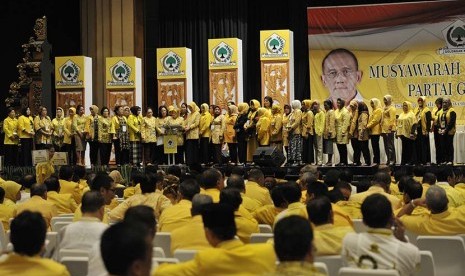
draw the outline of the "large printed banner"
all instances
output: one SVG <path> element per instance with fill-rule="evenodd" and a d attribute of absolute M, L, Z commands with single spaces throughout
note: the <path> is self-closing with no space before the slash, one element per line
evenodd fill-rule
<path fill-rule="evenodd" d="M 382 102 L 383 96 L 389 94 L 393 96 L 393 100 L 400 114 L 402 101 L 410 101 L 415 107 L 420 96 L 427 96 L 427 103 L 431 108 L 438 97 L 450 97 L 457 112 L 459 123 L 465 122 L 465 49 L 465 6 L 462 1 L 423 2 L 371 5 L 308 8 L 308 36 L 310 60 L 310 83 L 312 99 L 324 99 L 331 98 L 335 104 L 337 98 L 345 98 L 347 106 L 352 99 L 364 100 L 368 103 L 371 98 L 378 98 Z"/>

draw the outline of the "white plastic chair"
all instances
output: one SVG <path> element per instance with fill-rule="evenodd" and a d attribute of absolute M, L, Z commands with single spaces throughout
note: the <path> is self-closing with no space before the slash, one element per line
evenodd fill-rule
<path fill-rule="evenodd" d="M 175 258 L 152 258 L 152 262 L 157 262 L 159 264 L 168 263 L 172 264 L 176 264 L 179 263 L 179 260 Z"/>
<path fill-rule="evenodd" d="M 250 243 L 265 243 L 271 238 L 273 238 L 273 233 L 252 233 L 250 239 Z"/>
<path fill-rule="evenodd" d="M 159 247 L 153 247 L 153 257 L 158 258 L 165 258 L 166 256 L 163 248 Z"/>
<path fill-rule="evenodd" d="M 62 215 L 56 216 L 51 218 L 50 225 L 53 227 L 54 224 L 58 222 L 73 222 L 74 217 L 74 213 L 73 216 L 68 216 L 68 214 L 64 214 Z"/>
<path fill-rule="evenodd" d="M 329 275 L 329 273 L 328 268 L 326 264 L 322 262 L 314 262 L 313 264 L 316 270 L 320 273 L 324 275 Z"/>
<path fill-rule="evenodd" d="M 367 226 L 364 224 L 362 219 L 352 219 L 353 223 L 355 232 L 359 233 L 366 232 L 368 230 L 368 226 Z"/>
<path fill-rule="evenodd" d="M 4 223 L 0 222 L 0 251 L 6 250 L 7 244 L 8 244 L 7 239 L 7 237 L 4 229 L 3 224 Z"/>
<path fill-rule="evenodd" d="M 181 262 L 189 261 L 190 260 L 194 258 L 198 251 L 199 250 L 181 249 L 176 249 L 174 252 L 173 256 Z"/>
<path fill-rule="evenodd" d="M 71 276 L 86 276 L 88 272 L 88 268 L 89 258 L 87 257 L 77 257 L 73 256 L 75 257 L 63 257 L 60 262 L 61 263 L 66 266 Z"/>
<path fill-rule="evenodd" d="M 420 251 L 421 259 L 421 261 L 419 269 L 415 272 L 414 276 L 435 276 L 435 269 L 433 256 L 431 252 L 429 251 Z"/>
<path fill-rule="evenodd" d="M 155 247 L 159 247 L 163 248 L 164 252 L 166 257 L 172 257 L 171 250 L 171 233 L 167 232 L 157 232 L 154 238 L 153 242 L 153 246 Z"/>
<path fill-rule="evenodd" d="M 423 236 L 421 235 L 417 237 L 417 245 L 420 250 L 431 251 L 433 258 L 435 269 L 437 271 L 442 275 L 454 276 L 455 275 L 463 275 L 465 268 L 465 247 L 463 237 L 455 236 Z"/>
<path fill-rule="evenodd" d="M 340 268 L 342 267 L 342 259 L 340 255 L 328 255 L 326 256 L 316 256 L 315 258 L 315 262 L 318 262 L 325 263 L 327 267 L 329 276 L 337 276 Z"/>
<path fill-rule="evenodd" d="M 59 249 L 58 252 L 58 259 L 60 262 L 63 258 L 68 257 L 89 257 L 89 252 L 85 250 L 73 249 Z"/>
<path fill-rule="evenodd" d="M 260 233 L 273 233 L 273 230 L 271 226 L 267 224 L 259 224 L 259 227 Z"/>
<path fill-rule="evenodd" d="M 414 244 L 412 245 L 417 245 L 417 239 L 418 235 L 406 229 L 405 230 L 405 235 L 409 243 Z"/>
<path fill-rule="evenodd" d="M 70 217 L 74 219 L 74 213 L 64 213 L 66 214 L 61 214 L 57 216 L 59 217 Z"/>
<path fill-rule="evenodd" d="M 347 267 L 341 267 L 338 274 L 340 276 L 399 276 L 399 274 L 397 270 L 375 269 L 366 269 Z"/>
<path fill-rule="evenodd" d="M 71 222 L 69 221 L 56 221 L 56 222 L 51 224 L 51 230 L 54 232 L 60 232 L 61 229 L 72 223 L 72 220 Z"/>
<path fill-rule="evenodd" d="M 59 246 L 58 239 L 58 233 L 56 232 L 47 232 L 46 237 L 46 244 L 45 248 L 46 248 L 44 255 L 44 257 L 48 258 L 52 258 L 55 254 L 55 253 L 58 249 L 58 244 Z"/>

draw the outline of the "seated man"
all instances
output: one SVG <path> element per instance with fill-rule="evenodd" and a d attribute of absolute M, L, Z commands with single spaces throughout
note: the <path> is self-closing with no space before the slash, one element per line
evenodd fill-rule
<path fill-rule="evenodd" d="M 308 220 L 308 216 L 305 204 L 301 203 L 300 198 L 301 200 L 301 190 L 299 185 L 294 182 L 289 182 L 285 184 L 280 184 L 283 190 L 282 192 L 284 200 L 287 204 L 287 208 L 278 214 L 275 219 L 274 224 L 275 224 L 281 219 L 288 216 L 293 215 L 298 215 Z"/>
<path fill-rule="evenodd" d="M 65 165 L 60 167 L 59 173 L 60 193 L 63 194 L 71 194 L 77 204 L 81 204 L 81 195 L 78 183 L 73 181 L 73 177 L 74 171 L 73 167 L 69 165 Z"/>
<path fill-rule="evenodd" d="M 245 195 L 249 197 L 258 201 L 262 206 L 273 203 L 270 194 L 269 190 L 265 187 L 264 188 L 265 178 L 263 172 L 259 169 L 251 169 L 248 173 L 248 180 L 246 184 L 245 183 L 246 189 Z"/>
<path fill-rule="evenodd" d="M 100 192 L 94 191 L 88 191 L 83 195 L 81 206 L 82 215 L 81 219 L 70 224 L 60 230 L 60 237 L 62 237 L 59 249 L 77 249 L 89 251 L 95 243 L 99 243 L 101 235 L 108 225 L 102 222 L 105 206 L 103 197 Z"/>
<path fill-rule="evenodd" d="M 74 213 L 77 208 L 77 204 L 71 194 L 60 194 L 60 186 L 58 178 L 54 176 L 52 176 L 46 179 L 45 179 L 44 183 L 47 188 L 47 201 L 54 203 L 57 208 L 58 215 L 65 214 Z"/>
<path fill-rule="evenodd" d="M 307 203 L 307 210 L 310 222 L 314 225 L 314 246 L 316 249 L 316 255 L 320 256 L 325 255 L 338 255 L 341 253 L 342 241 L 346 234 L 354 232 L 353 228 L 349 226 L 334 226 L 334 217 L 331 203 L 327 197 L 322 196 L 312 200 Z"/>
<path fill-rule="evenodd" d="M 265 224 L 273 226 L 276 216 L 281 212 L 287 208 L 287 204 L 283 196 L 283 189 L 281 185 L 274 187 L 271 191 L 271 196 L 273 204 L 264 205 L 255 210 L 251 215 L 256 219 L 259 224 Z"/>
<path fill-rule="evenodd" d="M 263 205 L 260 202 L 245 195 L 245 189 L 246 191 L 244 178 L 242 176 L 234 174 L 227 178 L 227 187 L 230 187 L 235 188 L 239 190 L 242 198 L 242 205 L 245 209 L 251 213 L 255 211 L 257 209 Z"/>
<path fill-rule="evenodd" d="M 275 273 L 264 274 L 270 276 L 297 275 L 319 276 L 324 274 L 319 273 L 313 265 L 314 258 L 313 253 L 313 246 L 312 242 L 313 238 L 312 228 L 306 219 L 296 215 L 292 215 L 279 220 L 274 229 L 274 248 L 279 260 Z"/>
<path fill-rule="evenodd" d="M 40 275 L 61 276 L 70 275 L 65 266 L 50 259 L 42 258 L 40 256 L 45 247 L 45 243 L 47 227 L 42 215 L 38 212 L 24 211 L 15 218 L 11 223 L 11 232 L 10 239 L 14 249 L 14 253 L 6 254 L 0 257 L 0 275 L 14 275 L 18 276 L 35 275 Z"/>
<path fill-rule="evenodd" d="M 391 203 L 393 210 L 397 209 L 401 207 L 401 200 L 395 196 L 390 194 L 389 191 L 391 180 L 390 175 L 385 172 L 377 172 L 374 176 L 370 187 L 367 191 L 351 195 L 348 201 L 354 201 L 362 204 L 366 197 L 372 194 L 381 194 L 385 196 Z"/>
<path fill-rule="evenodd" d="M 445 190 L 437 185 L 433 185 L 428 188 L 425 199 L 416 198 L 412 200 L 401 209 L 397 216 L 404 225 L 406 229 L 418 235 L 452 235 L 465 234 L 465 206 L 454 208 L 448 206 L 448 198 Z M 431 212 L 418 215 L 412 215 L 414 209 L 425 206 Z"/>
<path fill-rule="evenodd" d="M 404 183 L 401 184 L 403 195 L 403 206 L 407 205 L 408 204 L 413 200 L 418 198 L 419 200 L 422 196 L 423 190 L 423 186 L 418 182 L 412 178 L 407 177 L 409 178 L 406 178 Z M 419 215 L 429 213 L 428 209 L 421 206 L 418 206 L 418 207 L 414 209 L 411 215 Z M 403 207 L 398 209 L 393 212 L 397 215 L 403 208 Z M 401 181 L 399 183 L 403 181 L 401 179 Z"/>
<path fill-rule="evenodd" d="M 348 233 L 343 240 L 341 254 L 344 266 L 364 268 L 393 269 L 397 270 L 400 275 L 413 275 L 420 262 L 420 253 L 418 248 L 406 241 L 403 225 L 394 217 L 390 201 L 381 193 L 375 193 L 366 197 L 361 207 L 364 224 L 370 228 L 369 232 L 359 233 Z"/>
<path fill-rule="evenodd" d="M 207 249 L 198 252 L 193 260 L 178 264 L 161 264 L 153 275 L 259 275 L 263 273 L 275 271 L 276 257 L 271 244 L 252 244 L 244 245 L 240 240 L 235 239 L 236 231 L 236 227 L 234 219 L 234 209 L 229 205 L 213 203 L 205 206 L 202 212 L 202 218 L 204 225 L 204 230 L 208 241 L 215 248 Z"/>
<path fill-rule="evenodd" d="M 51 218 L 58 215 L 56 205 L 46 200 L 47 198 L 47 189 L 45 185 L 41 184 L 33 184 L 30 189 L 31 195 L 30 199 L 25 202 L 18 205 L 17 210 L 18 215 L 23 212 L 27 210 L 31 211 L 35 211 L 41 213 L 45 220 L 48 228 L 50 226 Z"/>
<path fill-rule="evenodd" d="M 191 213 L 192 217 L 190 221 L 185 225 L 173 230 L 171 233 L 171 253 L 174 254 L 175 249 L 188 249 L 199 250 L 209 248 L 211 248 L 211 246 L 208 242 L 205 236 L 204 227 L 201 215 L 201 211 L 204 206 L 213 202 L 211 197 L 207 195 L 200 194 L 196 194 L 192 200 L 192 204 Z"/>
<path fill-rule="evenodd" d="M 222 173 L 217 169 L 213 168 L 204 171 L 201 176 L 201 180 L 200 185 L 201 183 L 202 188 L 205 188 L 199 193 L 204 194 L 211 196 L 214 202 L 217 203 L 219 202 L 219 198 L 220 192 L 224 187 L 224 181 Z"/>
<path fill-rule="evenodd" d="M 2 223 L 5 231 L 8 231 L 10 226 L 10 219 L 16 216 L 16 210 L 14 206 L 9 206 L 5 204 L 4 205 L 5 191 L 1 186 L 0 188 L 0 223 Z"/>

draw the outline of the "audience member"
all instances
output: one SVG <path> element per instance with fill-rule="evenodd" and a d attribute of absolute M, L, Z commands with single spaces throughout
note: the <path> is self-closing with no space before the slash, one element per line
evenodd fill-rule
<path fill-rule="evenodd" d="M 449 207 L 457 207 L 465 205 L 465 196 L 464 196 L 452 186 L 448 183 L 454 181 L 455 177 L 453 170 L 451 166 L 443 166 L 438 170 L 436 174 L 437 178 L 437 182 L 436 185 L 444 189 L 446 193 L 447 197 L 449 201 Z"/>
<path fill-rule="evenodd" d="M 57 209 L 58 215 L 74 213 L 77 208 L 77 204 L 71 194 L 59 194 L 60 188 L 60 184 L 58 179 L 56 176 L 52 176 L 43 181 L 47 189 L 47 200 L 55 205 Z"/>
<path fill-rule="evenodd" d="M 65 165 L 60 167 L 59 173 L 60 193 L 63 194 L 71 194 L 77 204 L 81 204 L 81 195 L 78 183 L 73 181 L 74 170 L 72 166 L 70 165 Z"/>
<path fill-rule="evenodd" d="M 242 205 L 245 209 L 251 213 L 253 212 L 261 206 L 260 202 L 247 196 L 244 191 L 246 191 L 244 178 L 241 176 L 232 174 L 227 180 L 227 187 L 231 187 L 236 189 L 240 191 L 241 199 L 242 197 Z"/>
<path fill-rule="evenodd" d="M 200 185 L 204 190 L 200 193 L 205 194 L 211 196 L 213 200 L 215 203 L 219 202 L 220 191 L 224 188 L 224 181 L 222 173 L 218 170 L 213 168 L 205 170 L 203 173 L 202 172 Z"/>
<path fill-rule="evenodd" d="M 248 173 L 248 180 L 246 184 L 246 190 L 245 194 L 249 197 L 258 201 L 262 206 L 273 203 L 268 189 L 264 187 L 264 183 L 265 177 L 262 171 L 258 169 L 251 169 Z"/>
<path fill-rule="evenodd" d="M 5 194 L 4 203 L 5 205 L 15 207 L 17 202 L 17 201 L 21 200 L 21 190 L 22 186 L 14 181 L 9 180 L 7 181 L 0 182 L 0 187 L 1 187 L 5 190 Z"/>
<path fill-rule="evenodd" d="M 48 228 L 50 224 L 52 217 L 57 216 L 58 214 L 56 206 L 51 202 L 47 201 L 47 189 L 45 185 L 41 184 L 35 184 L 31 186 L 30 192 L 31 196 L 30 199 L 25 202 L 18 205 L 17 208 L 17 213 L 18 215 L 27 210 L 41 213 L 46 222 Z"/>
<path fill-rule="evenodd" d="M 288 216 L 293 215 L 297 215 L 308 219 L 308 216 L 305 204 L 300 202 L 301 196 L 301 191 L 299 185 L 294 182 L 289 182 L 285 184 L 281 184 L 282 189 L 283 187 L 282 194 L 285 202 L 287 206 L 286 209 L 279 213 L 275 218 L 274 225 L 281 219 Z M 309 172 L 305 174 L 310 174 Z"/>
<path fill-rule="evenodd" d="M 10 219 L 16 216 L 16 210 L 14 206 L 12 206 L 4 204 L 5 195 L 5 191 L 1 186 L 0 189 L 0 223 L 2 223 L 4 231 L 8 231 L 10 228 Z"/>
<path fill-rule="evenodd" d="M 21 179 L 19 183 L 22 186 L 21 191 L 21 199 L 17 201 L 17 205 L 19 203 L 21 203 L 29 199 L 30 197 L 30 188 L 33 184 L 37 183 L 36 178 L 36 176 L 32 174 L 25 174 Z"/>
<path fill-rule="evenodd" d="M 281 212 L 287 208 L 287 204 L 284 198 L 283 193 L 284 188 L 282 184 L 275 187 L 271 190 L 271 197 L 274 204 L 268 204 L 260 207 L 251 214 L 256 219 L 259 224 L 265 224 L 273 226 L 276 216 Z"/>
<path fill-rule="evenodd" d="M 401 203 L 400 199 L 393 195 L 389 194 L 389 190 L 391 179 L 388 173 L 384 172 L 377 172 L 374 176 L 371 187 L 367 191 L 351 195 L 349 199 L 350 201 L 354 201 L 362 204 L 366 197 L 373 194 L 381 194 L 385 196 L 391 202 L 391 206 L 395 209 L 401 208 Z"/>

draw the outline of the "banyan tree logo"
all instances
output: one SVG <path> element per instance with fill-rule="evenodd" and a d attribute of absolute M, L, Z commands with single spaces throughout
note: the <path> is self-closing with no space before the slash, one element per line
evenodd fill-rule
<path fill-rule="evenodd" d="M 162 57 L 161 56 L 161 61 L 163 68 L 163 72 L 161 72 L 157 73 L 161 76 L 175 76 L 182 75 L 185 73 L 184 72 L 180 70 L 182 59 L 179 55 L 172 51 L 169 51 L 169 52 Z"/>
<path fill-rule="evenodd" d="M 443 35 L 446 43 L 446 46 L 438 50 L 439 54 L 465 54 L 465 23 L 461 20 L 456 20 L 456 21 L 442 30 Z"/>
<path fill-rule="evenodd" d="M 210 63 L 210 66 L 214 67 L 227 66 L 235 66 L 237 62 L 233 62 L 232 59 L 233 52 L 233 48 L 224 42 L 220 42 L 217 46 L 212 49 L 214 59 L 215 60 Z"/>
<path fill-rule="evenodd" d="M 57 83 L 58 86 L 71 86 L 82 85 L 83 81 L 79 79 L 81 69 L 80 68 L 76 63 L 71 60 L 67 60 L 59 69 L 59 71 L 61 78 Z"/>
<path fill-rule="evenodd" d="M 266 53 L 262 53 L 262 57 L 270 58 L 271 57 L 288 57 L 288 53 L 283 52 L 284 48 L 286 42 L 284 38 L 275 33 L 272 34 L 272 35 L 267 38 L 264 42 L 265 43 Z"/>
<path fill-rule="evenodd" d="M 130 86 L 134 85 L 134 82 L 129 80 L 132 72 L 132 68 L 126 63 L 121 60 L 109 68 L 111 74 L 111 78 L 112 78 L 107 84 L 110 86 Z"/>

